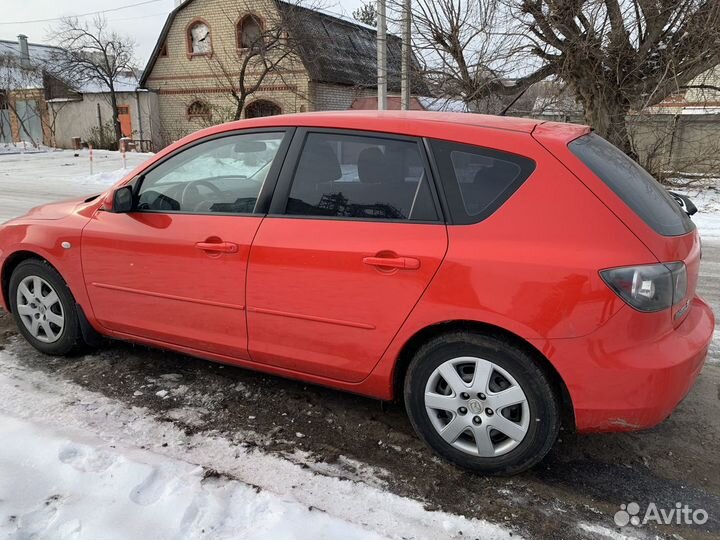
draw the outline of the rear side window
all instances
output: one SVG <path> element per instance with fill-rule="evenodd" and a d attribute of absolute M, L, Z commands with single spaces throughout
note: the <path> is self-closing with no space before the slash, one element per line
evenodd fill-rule
<path fill-rule="evenodd" d="M 489 216 L 503 204 L 531 174 L 535 167 L 534 161 L 521 156 L 475 146 L 431 139 L 430 144 L 445 191 L 453 222 L 459 224 L 467 224 L 479 222 Z"/>
<path fill-rule="evenodd" d="M 417 142 L 366 136 L 331 133 L 309 133 L 306 139 L 294 175 L 285 213 L 289 215 L 298 215 L 358 219 L 437 221 L 438 217 L 429 183 Z"/>
<path fill-rule="evenodd" d="M 665 236 L 676 236 L 685 234 L 693 230 L 694 226 L 691 220 L 669 193 L 644 169 L 620 150 L 596 134 L 592 133 L 570 142 L 569 148 L 592 172 L 602 180 L 649 226 L 658 233 Z"/>

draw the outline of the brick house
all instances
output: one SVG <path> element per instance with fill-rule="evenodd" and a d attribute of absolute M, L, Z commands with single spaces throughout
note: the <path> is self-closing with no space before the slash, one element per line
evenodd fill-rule
<path fill-rule="evenodd" d="M 243 57 L 247 52 L 247 42 L 265 29 L 278 28 L 295 44 L 293 50 L 262 82 L 259 89 L 249 96 L 242 111 L 242 117 L 312 111 L 349 109 L 356 98 L 376 96 L 376 33 L 374 28 L 336 15 L 278 0 L 186 0 L 170 13 L 140 81 L 140 87 L 157 93 L 161 133 L 152 135 L 166 144 L 203 126 L 231 120 L 237 108 L 231 93 L 240 73 Z M 388 89 L 397 93 L 400 87 L 401 39 L 388 34 Z M 251 82 L 261 72 L 249 70 L 244 80 Z M 414 82 L 413 91 L 422 93 L 425 89 L 421 82 Z"/>

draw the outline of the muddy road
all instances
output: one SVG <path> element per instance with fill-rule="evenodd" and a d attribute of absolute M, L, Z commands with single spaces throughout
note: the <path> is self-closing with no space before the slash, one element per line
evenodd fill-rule
<path fill-rule="evenodd" d="M 580 436 L 564 431 L 549 457 L 532 471 L 512 478 L 486 478 L 464 472 L 438 459 L 416 439 L 400 404 L 386 404 L 352 395 L 175 354 L 111 341 L 99 349 L 71 359 L 49 358 L 29 347 L 16 333 L 11 316 L 0 311 L 0 345 L 15 353 L 26 368 L 40 370 L 129 404 L 144 407 L 157 418 L 177 425 L 189 432 L 217 433 L 264 452 L 276 453 L 314 469 L 319 474 L 339 474 L 351 481 L 382 481 L 395 493 L 422 501 L 428 508 L 481 518 L 507 526 L 526 538 L 604 538 L 616 535 L 697 539 L 720 537 L 720 357 L 716 346 L 696 386 L 671 418 L 653 430 L 639 433 Z M 643 510 L 652 502 L 659 508 L 672 509 L 677 502 L 708 512 L 708 521 L 702 525 L 652 525 L 618 528 L 612 518 L 622 505 L 637 501 Z M 720 305 L 720 245 L 706 245 L 701 291 L 713 304 L 717 312 Z M 357 472 L 358 462 L 376 468 L 373 479 Z"/>

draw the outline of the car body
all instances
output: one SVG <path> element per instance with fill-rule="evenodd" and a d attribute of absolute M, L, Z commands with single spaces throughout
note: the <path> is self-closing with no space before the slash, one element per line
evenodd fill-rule
<path fill-rule="evenodd" d="M 290 115 L 244 120 L 203 129 L 162 150 L 101 196 L 46 205 L 5 224 L 0 231 L 3 308 L 12 310 L 10 284 L 13 271 L 26 258 L 42 258 L 61 275 L 76 301 L 82 336 L 100 335 L 150 345 L 387 400 L 400 396 L 406 371 L 423 344 L 451 330 L 499 336 L 533 358 L 578 432 L 650 428 L 665 419 L 688 392 L 702 367 L 715 324 L 711 308 L 695 293 L 701 254 L 700 236 L 686 216 L 675 216 L 662 198 L 647 203 L 682 228 L 662 235 L 642 216 L 583 160 L 573 141 L 598 144 L 588 127 L 523 119 L 464 114 L 365 111 Z M 668 262 L 685 270 L 684 294 L 665 309 L 639 311 L 610 286 L 608 270 L 627 267 L 653 268 Z M 243 157 L 243 167 L 256 163 L 248 174 L 217 172 L 218 181 L 187 178 L 232 166 L 228 153 L 264 155 L 271 150 L 270 162 Z M 119 211 L 123 186 L 132 186 L 131 211 Z M 242 181 L 240 192 L 225 186 Z"/>

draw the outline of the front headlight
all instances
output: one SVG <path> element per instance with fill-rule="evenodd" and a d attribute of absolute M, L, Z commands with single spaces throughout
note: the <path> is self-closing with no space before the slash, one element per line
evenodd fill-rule
<path fill-rule="evenodd" d="M 617 268 L 601 271 L 600 275 L 609 287 L 633 308 L 645 312 L 657 312 L 668 308 L 684 299 L 687 293 L 687 271 L 684 263 L 680 262 L 634 266 Z"/>

